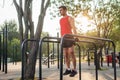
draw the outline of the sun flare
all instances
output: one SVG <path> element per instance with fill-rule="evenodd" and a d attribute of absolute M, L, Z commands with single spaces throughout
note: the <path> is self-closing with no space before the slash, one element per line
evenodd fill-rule
<path fill-rule="evenodd" d="M 77 28 L 81 30 L 82 33 L 85 33 L 94 29 L 95 29 L 95 27 L 92 23 L 92 20 L 89 20 L 88 17 L 82 15 L 78 15 L 76 19 L 77 24 L 76 25 Z"/>

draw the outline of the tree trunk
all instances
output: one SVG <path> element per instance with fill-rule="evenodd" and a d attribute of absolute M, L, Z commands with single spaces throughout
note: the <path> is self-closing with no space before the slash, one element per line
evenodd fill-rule
<path fill-rule="evenodd" d="M 38 51 L 37 53 L 38 49 L 38 45 L 39 47 L 38 43 L 34 43 L 32 46 L 31 52 L 30 53 L 28 57 L 29 62 L 27 64 L 25 68 L 25 79 L 29 80 L 29 79 L 33 80 L 35 76 L 34 77 L 35 71 L 36 59 L 37 55 Z"/>
<path fill-rule="evenodd" d="M 39 47 L 38 43 L 36 44 L 35 42 L 32 46 L 30 54 L 28 58 L 29 62 L 26 67 L 25 78 L 26 79 L 34 79 L 35 75 L 34 77 L 35 71 L 36 59 L 38 51 L 38 45 Z M 39 21 L 42 21 L 38 23 L 38 26 L 36 30 L 37 30 L 35 34 L 34 40 L 35 38 L 35 40 L 39 40 L 40 39 L 40 35 L 42 31 L 43 21 L 44 23 L 44 15 L 43 14 L 45 13 L 42 13 L 39 18 Z"/>
<path fill-rule="evenodd" d="M 29 62 L 26 67 L 25 78 L 26 79 L 32 79 L 33 80 L 35 76 L 34 77 L 35 72 L 36 60 L 38 51 L 38 47 L 39 47 L 38 43 L 34 43 L 32 46 L 30 54 L 28 58 Z M 41 5 L 41 11 L 38 22 L 36 32 L 34 38 L 36 40 L 40 40 L 41 35 L 44 21 L 44 19 L 46 11 L 47 8 L 50 0 L 48 0 L 45 7 L 44 6 L 45 2 L 46 1 L 42 0 Z"/>
<path fill-rule="evenodd" d="M 18 3 L 15 1 L 17 0 L 13 0 L 14 4 L 16 8 L 17 13 L 18 13 L 19 28 L 20 34 L 20 39 L 22 44 L 23 38 L 23 25 L 22 21 L 24 17 L 25 29 L 24 39 L 28 39 L 28 33 L 30 30 L 30 39 L 32 39 L 39 40 L 41 36 L 43 25 L 44 21 L 44 17 L 47 9 L 50 2 L 50 0 L 41 0 L 41 9 L 39 18 L 36 31 L 35 36 L 34 35 L 34 25 L 32 19 L 32 8 L 31 10 L 32 6 L 32 1 L 34 0 L 25 0 L 24 3 L 25 3 L 24 6 L 25 4 L 24 8 L 24 12 L 23 13 L 22 4 L 22 0 L 19 0 L 19 6 Z M 32 79 L 33 80 L 35 76 L 34 77 L 35 72 L 36 60 L 38 51 L 38 47 L 39 47 L 38 43 L 35 42 L 30 45 L 28 46 L 31 47 L 29 57 L 28 55 L 28 59 L 26 63 L 25 61 L 26 64 L 24 65 L 25 67 L 24 71 L 25 75 L 25 76 L 24 78 L 28 80 L 30 79 L 30 80 Z"/>

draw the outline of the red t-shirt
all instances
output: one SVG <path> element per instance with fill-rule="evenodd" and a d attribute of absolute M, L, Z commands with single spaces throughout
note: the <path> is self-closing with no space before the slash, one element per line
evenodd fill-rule
<path fill-rule="evenodd" d="M 71 27 L 68 20 L 69 16 L 67 16 L 60 19 L 61 34 L 62 37 L 64 34 L 71 34 L 72 33 L 71 28 Z"/>

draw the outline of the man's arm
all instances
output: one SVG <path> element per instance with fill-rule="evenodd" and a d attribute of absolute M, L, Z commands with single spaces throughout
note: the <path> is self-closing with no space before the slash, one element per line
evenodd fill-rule
<path fill-rule="evenodd" d="M 69 22 L 71 27 L 73 31 L 73 34 L 77 34 L 76 28 L 77 29 L 75 26 L 75 23 L 73 18 L 71 17 L 69 17 Z"/>

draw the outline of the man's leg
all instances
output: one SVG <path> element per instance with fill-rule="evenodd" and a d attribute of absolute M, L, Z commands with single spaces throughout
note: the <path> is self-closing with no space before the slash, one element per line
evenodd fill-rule
<path fill-rule="evenodd" d="M 68 49 L 66 47 L 64 50 L 64 54 L 66 66 L 66 68 L 70 68 L 70 57 L 68 51 Z"/>
<path fill-rule="evenodd" d="M 64 56 L 65 58 L 66 70 L 63 74 L 63 75 L 67 75 L 71 73 L 70 64 L 70 56 L 68 52 L 68 48 L 64 48 Z"/>
<path fill-rule="evenodd" d="M 69 53 L 71 56 L 73 65 L 73 69 L 70 75 L 70 77 L 74 77 L 77 73 L 76 68 L 76 57 L 74 51 L 74 47 L 73 45 L 70 49 L 69 47 Z"/>

